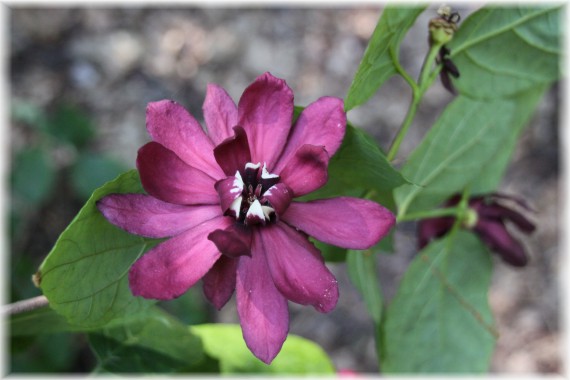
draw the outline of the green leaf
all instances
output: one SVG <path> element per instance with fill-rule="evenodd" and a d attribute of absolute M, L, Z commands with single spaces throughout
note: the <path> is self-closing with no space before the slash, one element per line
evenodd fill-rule
<path fill-rule="evenodd" d="M 107 182 L 113 179 L 126 170 L 123 166 L 114 160 L 104 156 L 90 153 L 82 153 L 73 166 L 71 170 L 71 183 L 76 193 L 82 198 L 86 200 L 90 197 L 93 191 Z"/>
<path fill-rule="evenodd" d="M 375 324 L 379 324 L 382 316 L 383 301 L 383 297 L 376 269 L 376 258 L 374 254 L 368 251 L 354 251 L 350 250 L 347 255 L 347 271 L 351 281 L 361 294 L 365 303 L 367 309 Z"/>
<path fill-rule="evenodd" d="M 403 72 L 399 62 L 399 46 L 405 35 L 414 23 L 419 14 L 427 7 L 423 5 L 410 7 L 394 6 L 389 5 L 384 8 L 382 14 L 365 51 L 345 100 L 345 110 L 348 111 L 366 102 L 380 87 L 383 83 L 395 74 Z"/>
<path fill-rule="evenodd" d="M 16 156 L 11 176 L 13 196 L 26 203 L 39 204 L 47 200 L 53 191 L 55 180 L 55 170 L 48 156 L 47 152 L 40 148 L 31 148 L 23 150 Z"/>
<path fill-rule="evenodd" d="M 543 87 L 519 95 L 513 98 L 503 98 L 491 100 L 478 100 L 459 96 L 448 106 L 439 119 L 416 149 L 411 153 L 401 172 L 416 185 L 405 185 L 395 190 L 394 194 L 400 216 L 406 213 L 428 209 L 437 205 L 454 193 L 458 192 L 472 181 L 484 181 L 483 175 L 493 176 L 493 182 L 497 180 L 496 175 L 504 169 L 504 157 L 498 169 L 489 170 L 485 168 L 495 165 L 495 161 L 500 159 L 509 143 L 512 144 L 513 135 L 518 135 L 527 122 L 544 91 Z"/>
<path fill-rule="evenodd" d="M 96 190 L 75 218 L 60 236 L 52 250 L 41 265 L 36 277 L 40 282 L 41 289 L 49 301 L 51 307 L 66 318 L 69 323 L 85 327 L 93 327 L 102 326 L 112 319 L 135 313 L 155 303 L 132 295 L 128 285 L 128 271 L 131 266 L 142 254 L 159 242 L 132 235 L 110 224 L 96 208 L 96 201 L 110 193 L 143 193 L 142 187 L 136 169 L 123 174 L 113 181 Z"/>
<path fill-rule="evenodd" d="M 451 50 L 451 56 L 462 76 L 453 82 L 460 94 L 481 98 L 493 98 L 509 96 L 543 84 L 551 83 L 560 77 L 560 66 L 562 51 L 561 36 L 562 4 L 539 7 L 486 7 L 476 12 L 464 21 L 448 46 Z"/>
<path fill-rule="evenodd" d="M 371 317 L 374 324 L 374 329 L 377 354 L 381 353 L 381 325 L 383 309 L 383 296 L 378 276 L 376 264 L 376 256 L 370 251 L 354 251 L 350 250 L 347 255 L 347 273 L 352 284 L 356 287 L 363 298 L 367 310 Z"/>
<path fill-rule="evenodd" d="M 103 370 L 116 373 L 165 372 L 183 372 L 198 371 L 203 372 L 217 369 L 214 363 L 204 355 L 202 343 L 199 337 L 191 333 L 187 327 L 156 307 L 138 316 L 117 323 L 89 335 L 89 341 L 99 360 L 99 365 Z M 213 368 L 208 365 L 214 364 Z"/>
<path fill-rule="evenodd" d="M 344 139 L 339 149 L 329 162 L 328 174 L 329 178 L 327 183 L 324 187 L 304 198 L 304 200 L 317 199 L 345 195 L 360 197 L 368 190 L 373 190 L 388 195 L 395 188 L 409 182 L 391 165 L 372 137 L 365 132 L 348 124 Z"/>
<path fill-rule="evenodd" d="M 73 144 L 76 148 L 81 149 L 91 140 L 95 133 L 94 127 L 90 119 L 84 111 L 77 107 L 72 105 L 60 105 L 53 116 L 49 120 L 47 127 L 48 132 L 62 141 Z"/>
<path fill-rule="evenodd" d="M 8 330 L 11 336 L 34 336 L 44 334 L 50 334 L 62 332 L 77 331 L 84 331 L 84 327 L 70 325 L 63 316 L 57 314 L 54 310 L 47 307 L 43 307 L 41 308 L 13 315 L 11 315 L 8 321 Z"/>
<path fill-rule="evenodd" d="M 324 351 L 315 343 L 300 337 L 289 334 L 279 354 L 269 366 L 253 356 L 245 344 L 242 335 L 240 325 L 222 324 L 203 324 L 189 327 L 191 331 L 202 338 L 206 353 L 220 361 L 220 369 L 222 374 L 253 373 L 273 373 L 282 375 L 305 374 L 333 374 L 335 370 L 332 363 Z"/>
<path fill-rule="evenodd" d="M 386 373 L 464 373 L 485 372 L 488 368 L 496 337 L 487 297 L 491 279 L 492 264 L 489 253 L 475 235 L 461 231 L 454 235 L 434 242 L 420 252 L 410 265 L 403 278 L 398 291 L 387 310 L 383 328 L 382 370 Z"/>
<path fill-rule="evenodd" d="M 310 237 L 310 239 L 321 253 L 326 262 L 342 262 L 346 260 L 347 249 L 331 245 L 324 243 Z"/>

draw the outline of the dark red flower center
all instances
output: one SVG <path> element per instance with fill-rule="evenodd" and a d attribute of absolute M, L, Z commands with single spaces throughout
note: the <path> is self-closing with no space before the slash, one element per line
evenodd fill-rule
<path fill-rule="evenodd" d="M 269 222 L 275 222 L 276 218 L 275 208 L 270 201 L 268 197 L 271 193 L 270 189 L 275 185 L 279 183 L 280 177 L 267 171 L 265 165 L 261 169 L 261 164 L 247 163 L 243 171 L 236 172 L 233 191 L 239 191 L 241 188 L 241 195 L 236 198 L 225 214 L 235 216 L 237 221 L 246 225 L 265 224 Z"/>

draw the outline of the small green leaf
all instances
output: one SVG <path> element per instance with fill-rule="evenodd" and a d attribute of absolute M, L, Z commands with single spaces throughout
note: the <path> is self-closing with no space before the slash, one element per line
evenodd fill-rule
<path fill-rule="evenodd" d="M 560 77 L 560 65 L 562 53 L 561 35 L 562 5 L 556 4 L 542 7 L 485 7 L 471 15 L 460 27 L 453 40 L 448 46 L 451 50 L 451 56 L 462 76 L 453 82 L 460 94 L 481 98 L 493 98 L 510 96 L 540 85 L 551 83 Z"/>
<path fill-rule="evenodd" d="M 380 19 L 375 29 L 363 56 L 345 100 L 345 110 L 348 111 L 366 102 L 380 87 L 384 82 L 394 75 L 403 71 L 400 65 L 398 56 L 400 44 L 407 32 L 414 23 L 419 14 L 423 12 L 426 5 L 407 7 L 389 5 L 384 8 Z"/>
<path fill-rule="evenodd" d="M 32 203 L 37 205 L 47 200 L 50 195 L 52 194 L 55 182 L 55 169 L 52 165 L 47 153 L 42 148 L 32 148 L 23 150 L 16 156 L 12 172 L 12 193 L 14 197 L 24 202 Z"/>
<path fill-rule="evenodd" d="M 327 244 L 311 238 L 310 240 L 312 241 L 322 254 L 325 261 L 330 262 L 342 262 L 346 260 L 347 249 Z"/>
<path fill-rule="evenodd" d="M 93 191 L 107 182 L 113 179 L 126 170 L 121 164 L 107 157 L 90 153 L 82 153 L 78 158 L 71 170 L 71 182 L 75 192 L 82 198 L 86 200 L 90 197 Z"/>
<path fill-rule="evenodd" d="M 164 372 L 168 373 L 197 371 L 204 372 L 217 369 L 217 365 L 212 367 L 203 366 L 207 363 L 214 364 L 204 355 L 202 343 L 199 337 L 191 333 L 187 327 L 156 307 L 152 309 L 135 317 L 123 320 L 119 323 L 113 323 L 109 326 L 89 335 L 89 341 L 99 360 L 99 366 L 105 371 L 117 373 Z"/>
<path fill-rule="evenodd" d="M 96 208 L 96 201 L 110 193 L 143 193 L 137 170 L 131 170 L 96 190 L 75 218 L 60 236 L 52 250 L 41 265 L 37 275 L 40 281 L 41 290 L 48 299 L 51 307 L 66 318 L 69 323 L 85 327 L 94 327 L 101 326 L 115 318 L 135 313 L 152 305 L 154 301 L 146 300 L 132 295 L 128 285 L 128 271 L 132 264 L 146 251 L 157 244 L 158 240 L 147 239 L 130 234 L 110 224 Z"/>
<path fill-rule="evenodd" d="M 513 135 L 518 135 L 534 111 L 537 103 L 544 91 L 544 87 L 540 87 L 512 98 L 502 98 L 491 100 L 480 100 L 459 96 L 450 104 L 423 140 L 409 157 L 401 172 L 414 183 L 419 185 L 405 185 L 395 190 L 394 194 L 400 216 L 407 212 L 422 211 L 435 206 L 473 181 L 484 181 L 483 175 L 493 176 L 495 183 L 497 173 L 504 169 L 504 156 L 499 168 L 491 170 L 486 168 L 494 165 L 508 145 L 512 143 Z"/>
<path fill-rule="evenodd" d="M 382 370 L 386 373 L 479 373 L 488 370 L 496 338 L 492 317 L 487 298 L 491 278 L 492 264 L 489 253 L 483 244 L 471 233 L 460 231 L 455 235 L 436 241 L 421 251 L 407 269 L 396 295 L 387 309 L 383 329 Z"/>
<path fill-rule="evenodd" d="M 68 105 L 62 105 L 57 108 L 55 113 L 50 119 L 47 126 L 48 132 L 62 141 L 73 144 L 76 148 L 81 149 L 88 143 L 95 134 L 95 130 L 92 122 L 85 112 L 76 106 Z"/>
<path fill-rule="evenodd" d="M 332 363 L 322 348 L 313 342 L 290 334 L 284 344 L 281 351 L 270 365 L 265 364 L 253 356 L 245 344 L 242 335 L 240 325 L 222 324 L 191 325 L 190 330 L 195 334 L 201 337 L 207 354 L 219 360 L 221 373 L 226 374 L 249 373 L 273 373 L 282 375 L 305 374 L 333 374 L 335 370 Z"/>

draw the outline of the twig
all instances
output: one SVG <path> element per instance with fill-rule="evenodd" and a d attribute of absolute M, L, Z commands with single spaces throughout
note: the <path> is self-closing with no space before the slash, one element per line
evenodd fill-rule
<path fill-rule="evenodd" d="M 49 302 L 47 298 L 43 295 L 23 300 L 10 304 L 2 306 L 1 314 L 6 316 L 18 314 L 22 313 L 43 307 L 48 306 Z"/>

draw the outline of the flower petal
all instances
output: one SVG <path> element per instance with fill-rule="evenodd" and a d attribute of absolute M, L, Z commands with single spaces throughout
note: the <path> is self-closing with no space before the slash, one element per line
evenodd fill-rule
<path fill-rule="evenodd" d="M 336 279 L 324 264 L 324 261 L 318 249 L 302 234 L 283 223 L 278 223 L 271 226 L 265 227 L 260 233 L 270 272 L 277 288 L 288 300 L 304 305 L 311 305 L 321 312 L 328 312 L 335 308 L 338 298 L 338 285 Z"/>
<path fill-rule="evenodd" d="M 237 107 L 232 99 L 223 88 L 215 84 L 208 84 L 205 100 L 203 106 L 203 113 L 206 125 L 211 139 L 216 146 L 227 138 L 233 135 L 233 127 L 237 125 L 237 117 L 238 119 Z"/>
<path fill-rule="evenodd" d="M 246 164 L 251 161 L 251 157 L 246 133 L 241 126 L 234 127 L 235 134 L 232 136 L 227 138 L 214 149 L 214 155 L 217 162 L 227 176 L 237 173 L 235 172 L 244 170 Z"/>
<path fill-rule="evenodd" d="M 172 151 L 182 160 L 187 164 L 206 173 L 217 179 L 222 178 L 223 174 L 221 170 L 214 159 L 213 150 L 214 146 L 211 140 L 206 135 L 197 121 L 182 106 L 175 102 L 170 100 L 160 101 L 149 103 L 147 107 L 146 122 L 147 129 L 153 140 Z"/>
<path fill-rule="evenodd" d="M 267 199 L 277 214 L 280 215 L 285 212 L 291 202 L 293 196 L 292 191 L 288 188 L 286 184 L 281 182 L 269 188 L 263 195 L 264 198 Z"/>
<path fill-rule="evenodd" d="M 242 126 L 247 134 L 251 151 L 252 162 L 265 162 L 269 171 L 273 168 L 285 145 L 291 126 L 293 114 L 293 93 L 284 80 L 277 78 L 266 72 L 255 80 L 243 93 L 238 104 L 238 124 Z"/>
<path fill-rule="evenodd" d="M 281 219 L 311 236 L 323 242 L 350 249 L 366 249 L 371 247 L 387 234 L 395 222 L 395 217 L 389 210 L 372 201 L 348 197 L 335 198 L 305 202 L 292 202 L 286 212 Z"/>
<path fill-rule="evenodd" d="M 327 171 L 329 157 L 324 147 L 320 147 L 311 145 L 303 145 L 297 151 L 293 157 L 289 160 L 287 165 L 280 174 L 282 182 L 286 183 L 293 193 L 293 197 L 298 197 L 309 193 L 316 190 L 326 184 L 328 178 Z"/>
<path fill-rule="evenodd" d="M 157 142 L 150 142 L 139 149 L 137 159 L 137 167 L 139 171 L 142 185 L 149 194 L 166 202 L 189 205 L 194 204 L 214 204 L 219 203 L 219 198 L 214 186 L 214 179 L 203 172 L 186 164 L 174 153 Z"/>
<path fill-rule="evenodd" d="M 222 211 L 225 215 L 232 216 L 236 219 L 239 215 L 241 206 L 242 190 L 243 192 L 244 183 L 239 172 L 236 172 L 236 176 L 230 176 L 215 183 L 215 188 L 218 194 Z"/>
<path fill-rule="evenodd" d="M 208 239 L 215 243 L 221 253 L 229 257 L 234 258 L 244 255 L 251 256 L 251 230 L 241 225 L 234 223 L 224 230 L 216 230 L 208 235 Z"/>
<path fill-rule="evenodd" d="M 97 201 L 97 206 L 108 221 L 130 233 L 152 238 L 161 238 L 175 236 L 204 222 L 221 215 L 219 205 L 184 206 L 165 202 L 151 196 L 142 194 L 110 194 Z"/>
<path fill-rule="evenodd" d="M 441 237 L 447 233 L 452 227 L 454 223 L 455 219 L 451 217 L 443 217 L 439 218 L 424 219 L 418 222 L 418 248 L 423 249 L 430 241 Z"/>
<path fill-rule="evenodd" d="M 339 147 L 344 137 L 346 126 L 346 116 L 342 99 L 331 97 L 322 97 L 305 108 L 301 113 L 291 131 L 285 148 L 274 170 L 278 172 L 284 168 L 295 153 L 302 145 L 307 144 L 319 146 L 324 146 L 329 156 L 332 157 Z"/>
<path fill-rule="evenodd" d="M 478 224 L 475 226 L 474 230 L 481 238 L 485 244 L 489 246 L 489 248 L 499 254 L 504 261 L 514 266 L 521 267 L 526 265 L 528 261 L 525 251 L 522 245 L 514 239 L 512 237 L 502 221 L 486 220 L 480 220 Z"/>
<path fill-rule="evenodd" d="M 255 231 L 252 246 L 252 257 L 242 256 L 239 260 L 236 286 L 237 308 L 244 339 L 248 347 L 256 357 L 268 364 L 273 360 L 280 350 L 287 336 L 289 320 L 287 301 L 275 286 L 267 266 L 265 254 L 257 230 Z"/>
<path fill-rule="evenodd" d="M 213 243 L 206 236 L 215 229 L 224 229 L 233 222 L 230 218 L 219 217 L 203 223 L 194 228 L 172 238 L 156 246 L 136 261 L 129 271 L 129 283 L 133 295 L 148 298 L 166 300 L 178 297 L 184 293 L 209 271 L 221 254 Z"/>
<path fill-rule="evenodd" d="M 515 224 L 523 231 L 527 233 L 532 233 L 535 229 L 535 225 L 528 219 L 524 215 L 517 211 L 499 204 L 493 203 L 494 204 L 481 206 L 478 210 L 478 214 L 480 218 L 489 219 L 489 218 L 506 220 L 510 220 Z"/>
<path fill-rule="evenodd" d="M 203 278 L 203 290 L 207 299 L 219 310 L 229 301 L 235 289 L 236 283 L 236 274 L 239 259 L 235 259 L 225 256 L 221 256 Z"/>

